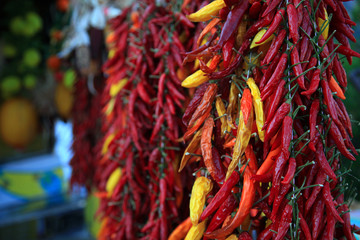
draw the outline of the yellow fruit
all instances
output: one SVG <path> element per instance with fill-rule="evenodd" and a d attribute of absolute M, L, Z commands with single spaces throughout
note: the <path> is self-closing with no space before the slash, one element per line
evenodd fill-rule
<path fill-rule="evenodd" d="M 106 183 L 106 190 L 108 194 L 108 198 L 109 197 L 112 195 L 113 191 L 115 188 L 122 175 L 122 169 L 120 168 L 116 168 L 111 174 L 109 178 Z"/>
<path fill-rule="evenodd" d="M 72 93 L 71 89 L 66 87 L 61 83 L 59 83 L 56 88 L 55 91 L 55 104 L 57 108 L 58 112 L 61 117 L 66 118 L 66 119 L 70 117 L 73 105 L 74 99 L 73 93 Z"/>
<path fill-rule="evenodd" d="M 1 136 L 5 143 L 13 147 L 18 148 L 23 148 L 35 137 L 37 130 L 38 125 L 38 121 L 37 114 L 35 108 L 31 102 L 26 99 L 20 98 L 15 98 L 7 100 L 1 107 L 0 110 L 0 132 Z"/>

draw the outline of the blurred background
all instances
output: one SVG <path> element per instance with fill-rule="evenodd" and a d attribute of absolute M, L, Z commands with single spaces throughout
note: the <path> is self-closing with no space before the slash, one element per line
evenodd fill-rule
<path fill-rule="evenodd" d="M 101 65 L 107 57 L 105 37 L 107 31 L 105 22 L 110 18 L 116 16 L 128 2 L 123 0 L 112 1 L 90 0 L 52 0 L 48 1 L 32 0 L 1 0 L 0 6 L 0 112 L 0 239 L 44 239 L 94 239 L 101 223 L 95 215 L 98 203 L 97 198 L 92 194 L 88 194 L 91 183 L 86 182 L 86 174 L 91 174 L 91 149 L 95 147 L 100 131 L 99 116 L 101 112 L 100 101 L 97 97 L 104 83 L 104 78 L 101 71 Z M 346 97 L 345 104 L 352 119 L 355 146 L 360 147 L 360 59 L 354 59 L 352 66 L 345 62 L 349 82 Z M 355 163 L 344 162 L 352 171 L 346 176 L 351 194 L 356 193 L 360 185 L 360 157 Z M 360 0 L 345 3 L 356 22 L 360 22 Z M 72 162 L 74 158 L 84 158 L 86 165 L 80 167 L 81 171 L 71 178 Z M 75 138 L 75 145 L 83 148 L 83 155 L 75 157 L 71 149 Z M 360 226 L 360 215 L 356 211 L 352 213 L 352 221 Z M 74 183 L 70 189 L 69 184 L 82 181 L 85 187 L 78 187 Z M 360 53 L 360 43 L 351 46 Z M 83 125 L 92 126 L 91 131 L 81 128 Z M 359 27 L 355 27 L 356 36 L 360 36 Z M 360 208 L 356 201 L 352 204 L 354 209 Z M 359 194 L 355 199 L 360 200 Z"/>

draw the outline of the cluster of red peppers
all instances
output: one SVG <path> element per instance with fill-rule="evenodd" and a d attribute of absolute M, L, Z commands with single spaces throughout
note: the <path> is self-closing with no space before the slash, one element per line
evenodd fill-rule
<path fill-rule="evenodd" d="M 79 76 L 74 85 L 74 103 L 71 116 L 73 127 L 73 141 L 72 145 L 73 155 L 70 164 L 72 171 L 70 182 L 70 186 L 85 186 L 89 193 L 94 185 L 93 180 L 97 163 L 97 157 L 98 147 L 96 147 L 100 138 L 99 134 L 100 126 L 99 118 L 101 115 L 101 94 L 94 95 L 89 91 L 87 79 Z"/>
<path fill-rule="evenodd" d="M 132 7 L 123 10 L 122 14 L 110 21 L 111 30 L 106 40 L 110 48 L 108 61 L 103 65 L 103 72 L 108 76 L 103 94 L 103 129 L 104 135 L 95 176 L 98 191 L 94 193 L 101 199 L 98 214 L 104 218 L 98 239 L 167 239 L 169 234 L 181 220 L 188 216 L 188 196 L 193 182 L 190 167 L 180 176 L 178 168 L 182 152 L 182 144 L 178 139 L 182 136 L 184 127 L 181 121 L 183 105 L 188 96 L 187 92 L 181 86 L 184 75 L 192 65 L 183 66 L 181 53 L 197 48 L 192 37 L 194 31 L 200 32 L 185 16 L 198 8 L 198 1 L 193 1 L 186 13 L 180 10 L 179 6 L 170 4 L 166 1 L 145 0 L 136 2 Z"/>
<path fill-rule="evenodd" d="M 186 53 L 184 61 L 199 64 L 200 69 L 189 76 L 182 82 L 182 87 L 197 88 L 184 113 L 183 122 L 187 128 L 182 140 L 190 140 L 181 161 L 180 170 L 186 165 L 192 166 L 197 177 L 194 183 L 190 200 L 190 217 L 177 227 L 171 235 L 170 239 L 257 239 L 354 239 L 355 227 L 350 225 L 348 202 L 344 198 L 344 171 L 341 167 L 340 156 L 354 161 L 357 153 L 350 139 L 352 132 L 350 119 L 342 101 L 347 85 L 347 77 L 341 62 L 344 56 L 351 65 L 352 57 L 360 57 L 358 53 L 351 50 L 348 39 L 355 41 L 352 28 L 355 24 L 350 18 L 341 0 L 271 0 L 267 1 L 247 0 L 214 0 L 199 10 L 187 16 L 192 22 L 207 22 L 200 35 L 194 37 L 198 48 Z M 190 1 L 185 1 L 183 6 L 185 10 Z"/>

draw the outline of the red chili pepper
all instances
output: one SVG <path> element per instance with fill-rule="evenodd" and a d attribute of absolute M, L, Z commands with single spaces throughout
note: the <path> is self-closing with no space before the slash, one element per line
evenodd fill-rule
<path fill-rule="evenodd" d="M 149 142 L 152 143 L 155 137 L 156 137 L 160 130 L 165 118 L 164 119 L 164 114 L 161 114 L 156 121 L 154 128 L 151 135 L 150 140 Z"/>
<path fill-rule="evenodd" d="M 282 214 L 281 219 L 275 240 L 285 239 L 284 238 L 289 228 L 292 221 L 292 213 L 293 209 L 291 205 L 287 204 Z"/>
<path fill-rule="evenodd" d="M 290 36 L 293 41 L 294 45 L 295 44 L 298 42 L 299 38 L 299 32 L 298 34 L 299 25 L 297 13 L 297 11 L 294 5 L 292 4 L 288 4 L 287 7 L 287 14 L 288 18 L 289 30 Z"/>
<path fill-rule="evenodd" d="M 320 234 L 321 226 L 323 222 L 324 210 L 324 205 L 325 205 L 322 199 L 323 198 L 318 198 L 318 199 L 314 206 L 312 213 L 313 213 L 311 217 L 312 229 L 312 237 L 313 239 L 317 239 Z"/>
<path fill-rule="evenodd" d="M 290 156 L 290 149 L 289 151 L 291 141 L 292 139 L 292 127 L 293 121 L 291 117 L 289 116 L 285 116 L 285 117 L 282 124 L 282 151 L 284 154 L 285 159 L 288 159 Z"/>
<path fill-rule="evenodd" d="M 353 35 L 353 29 L 351 29 L 351 27 L 344 23 L 343 22 L 333 21 L 331 24 L 333 28 L 342 33 L 349 39 L 353 42 L 356 42 L 356 38 Z"/>
<path fill-rule="evenodd" d="M 319 99 L 315 99 L 312 103 L 310 110 L 309 120 L 310 136 L 309 148 L 314 152 L 316 151 L 315 144 L 315 137 L 317 132 L 316 127 L 316 122 L 318 115 L 319 111 L 320 103 Z"/>
<path fill-rule="evenodd" d="M 273 41 L 273 42 L 270 47 L 264 58 L 263 62 L 262 60 L 262 65 L 266 65 L 272 62 L 272 61 L 278 53 L 283 43 L 286 36 L 286 30 L 282 29 Z"/>
<path fill-rule="evenodd" d="M 223 181 L 225 177 L 225 173 L 221 166 L 221 162 L 215 163 L 212 154 L 212 148 L 211 141 L 214 124 L 214 120 L 210 117 L 205 121 L 202 132 L 201 140 L 200 144 L 203 158 L 205 165 L 211 175 L 217 182 L 221 182 Z"/>
<path fill-rule="evenodd" d="M 330 127 L 329 132 L 330 135 L 334 141 L 340 152 L 347 158 L 351 160 L 355 161 L 356 159 L 348 150 L 345 145 L 344 141 L 340 132 L 338 128 L 335 123 L 329 123 Z"/>
<path fill-rule="evenodd" d="M 238 240 L 252 240 L 252 238 L 248 232 L 244 232 L 240 233 L 240 234 L 238 238 Z"/>
<path fill-rule="evenodd" d="M 262 92 L 268 80 L 269 80 L 273 73 L 280 59 L 281 55 L 280 53 L 277 53 L 274 59 L 267 68 L 262 68 L 264 72 L 264 74 L 260 82 L 259 88 L 261 92 Z"/>
<path fill-rule="evenodd" d="M 217 84 L 209 84 L 199 105 L 192 116 L 189 122 L 189 126 L 192 126 L 196 120 L 204 114 L 211 106 L 214 100 L 218 89 Z"/>
<path fill-rule="evenodd" d="M 258 1 L 257 1 L 253 3 L 249 9 L 249 18 L 253 19 L 257 19 L 262 7 L 261 3 Z"/>
<path fill-rule="evenodd" d="M 345 46 L 341 45 L 339 45 L 335 44 L 335 47 L 339 47 L 336 49 L 336 53 L 337 52 L 344 55 L 348 56 L 352 56 L 360 58 L 360 54 L 357 52 Z"/>
<path fill-rule="evenodd" d="M 287 61 L 287 57 L 288 57 L 286 53 L 283 53 L 276 68 L 271 77 L 264 88 L 261 93 L 261 97 L 263 101 L 269 96 L 271 95 L 271 94 L 275 89 L 281 78 L 286 67 Z"/>
<path fill-rule="evenodd" d="M 311 82 L 309 87 L 308 90 L 301 92 L 301 95 L 305 95 L 309 96 L 313 94 L 318 88 L 320 80 L 320 74 L 321 70 L 320 69 L 316 69 L 312 76 Z"/>
<path fill-rule="evenodd" d="M 343 232 L 347 239 L 353 239 L 353 236 L 351 228 L 350 215 L 349 210 L 347 204 L 344 203 L 344 196 L 342 193 L 338 198 L 337 200 L 339 204 L 338 210 L 342 212 L 342 216 L 341 216 L 344 222 L 344 223 L 342 226 Z"/>
<path fill-rule="evenodd" d="M 306 180 L 305 185 L 306 186 L 307 186 L 311 185 L 314 179 L 315 178 L 318 171 L 318 169 L 316 163 L 312 165 L 309 171 L 309 173 Z M 311 190 L 310 188 L 306 188 L 305 190 L 304 188 L 304 196 L 307 200 L 309 198 L 310 190 Z"/>
<path fill-rule="evenodd" d="M 190 119 L 192 115 L 195 111 L 200 103 L 205 92 L 208 86 L 208 83 L 204 83 L 197 88 L 192 99 L 186 109 L 183 115 L 182 120 L 185 126 L 187 126 Z"/>
<path fill-rule="evenodd" d="M 248 0 L 244 0 L 239 3 L 233 7 L 228 15 L 225 23 L 222 29 L 221 33 L 220 38 L 217 44 L 214 48 L 214 52 L 218 49 L 222 48 L 225 43 L 234 33 L 237 29 L 238 25 L 240 22 L 248 6 Z"/>
<path fill-rule="evenodd" d="M 307 200 L 305 204 L 305 213 L 307 214 L 314 203 L 318 195 L 321 190 L 322 187 L 318 186 L 316 186 L 312 188 L 312 191 L 310 196 Z M 324 171 L 320 170 L 319 169 L 318 175 L 317 173 L 316 179 L 314 184 L 319 185 L 323 185 L 326 179 L 326 175 Z"/>
<path fill-rule="evenodd" d="M 250 90 L 251 89 L 245 88 L 243 92 L 243 95 L 241 99 L 240 106 L 242 112 L 244 117 L 244 121 L 246 125 L 247 124 L 250 114 L 252 110 L 252 98 Z"/>
<path fill-rule="evenodd" d="M 309 239 L 311 240 L 312 239 L 309 227 L 300 210 L 299 212 L 299 216 L 300 220 L 299 222 L 301 229 L 304 234 L 306 239 L 309 240 Z"/>
<path fill-rule="evenodd" d="M 230 8 L 229 7 L 226 7 L 222 8 L 219 12 L 219 16 L 221 20 L 226 21 L 226 19 L 230 11 Z"/>
<path fill-rule="evenodd" d="M 233 48 L 235 40 L 234 34 L 233 36 L 228 39 L 225 43 L 222 49 L 223 61 L 223 67 L 226 68 L 229 66 L 232 56 Z"/>
<path fill-rule="evenodd" d="M 306 89 L 305 87 L 304 76 L 302 75 L 303 71 L 302 67 L 300 63 L 299 57 L 298 50 L 296 47 L 296 45 L 293 45 L 293 46 L 290 51 L 291 51 L 290 55 L 291 61 L 292 66 L 293 64 L 293 70 L 296 77 L 297 75 L 297 83 L 298 83 L 300 88 L 302 89 Z"/>
<path fill-rule="evenodd" d="M 211 220 L 205 232 L 206 233 L 210 233 L 217 229 L 224 221 L 233 211 L 236 207 L 237 205 L 237 201 L 233 194 L 230 194 L 226 199 L 224 202 L 223 201 L 219 207 L 219 208 L 211 219 Z"/>
<path fill-rule="evenodd" d="M 278 109 L 274 117 L 270 122 L 267 128 L 266 129 L 264 140 L 265 141 L 269 141 L 276 133 L 280 127 L 284 118 L 290 111 L 290 105 L 288 101 L 285 101 Z"/>
<path fill-rule="evenodd" d="M 203 221 L 212 214 L 215 210 L 219 208 L 219 207 L 228 197 L 231 193 L 232 188 L 237 184 L 240 179 L 239 173 L 237 171 L 233 171 L 233 172 L 226 182 L 225 182 L 216 194 L 210 203 L 204 210 L 200 217 L 200 221 Z"/>
<path fill-rule="evenodd" d="M 229 67 L 221 71 L 211 73 L 209 76 L 212 79 L 220 79 L 225 77 L 232 73 L 242 62 L 241 60 L 243 60 L 242 57 L 244 56 L 250 45 L 250 39 L 246 39 L 243 43 L 239 50 L 238 49 L 236 57 L 233 60 Z"/>
<path fill-rule="evenodd" d="M 266 173 L 261 175 L 253 175 L 251 179 L 253 179 L 255 181 L 264 183 L 271 182 L 273 178 L 273 170 L 272 172 L 271 170 Z"/>
<path fill-rule="evenodd" d="M 288 169 L 283 180 L 280 182 L 283 184 L 289 184 L 292 180 L 294 176 L 296 169 L 296 162 L 295 158 L 290 158 L 289 161 Z"/>
<path fill-rule="evenodd" d="M 268 6 L 261 16 L 264 18 L 267 15 L 278 6 L 281 2 L 281 0 L 271 0 L 269 4 L 268 5 Z"/>
<path fill-rule="evenodd" d="M 275 164 L 273 170 L 273 177 L 272 186 L 270 191 L 270 195 L 268 200 L 269 204 L 273 202 L 275 198 L 275 197 L 279 195 L 280 189 L 281 184 L 280 183 L 284 168 L 287 161 L 287 158 L 286 160 L 283 152 L 281 152 L 277 158 L 276 157 Z"/>
<path fill-rule="evenodd" d="M 284 9 L 280 9 L 276 14 L 274 18 L 269 27 L 265 33 L 262 37 L 256 44 L 258 44 L 262 43 L 268 39 L 278 28 L 285 15 L 285 11 Z"/>
<path fill-rule="evenodd" d="M 246 39 L 248 39 L 254 37 L 259 31 L 262 28 L 269 25 L 272 21 L 274 17 L 274 14 L 268 14 L 265 18 L 261 18 L 248 29 L 244 37 Z"/>
<path fill-rule="evenodd" d="M 350 135 L 352 137 L 353 137 L 351 121 L 348 114 L 344 104 L 339 98 L 336 98 L 335 100 L 338 105 L 338 106 L 345 117 L 346 120 L 344 124 L 347 131 Z"/>
<path fill-rule="evenodd" d="M 306 67 L 308 69 L 312 68 L 316 66 L 318 61 L 317 58 L 313 57 L 312 57 Z M 305 76 L 307 79 L 311 79 L 313 75 L 314 70 L 312 70 L 308 72 L 305 75 Z"/>
<path fill-rule="evenodd" d="M 317 144 L 316 147 L 316 159 L 318 163 L 318 166 L 332 179 L 336 182 L 337 180 L 336 175 L 332 169 L 331 168 L 326 158 L 324 151 L 323 145 L 320 140 Z"/>
<path fill-rule="evenodd" d="M 250 170 L 246 168 L 244 174 L 244 182 L 242 191 L 241 198 L 238 210 L 236 214 L 232 220 L 230 224 L 223 228 L 215 231 L 209 234 L 205 234 L 206 237 L 213 238 L 220 238 L 225 237 L 231 233 L 234 229 L 240 226 L 248 215 L 249 215 L 251 207 L 252 207 L 255 196 L 255 185 L 253 181 L 251 179 L 251 174 Z"/>
<path fill-rule="evenodd" d="M 276 196 L 275 197 L 273 204 L 273 206 L 270 219 L 272 219 L 272 221 L 276 221 L 276 217 L 279 213 L 278 211 L 286 195 L 289 191 L 290 187 L 291 189 L 291 184 L 284 184 L 286 185 L 281 185 L 280 191 L 278 195 Z"/>
<path fill-rule="evenodd" d="M 336 209 L 333 201 L 333 197 L 332 197 L 330 188 L 329 183 L 330 182 L 326 181 L 322 190 L 322 193 L 323 199 L 325 203 L 327 209 L 336 220 L 343 224 L 344 222 L 343 220 L 338 213 Z"/>

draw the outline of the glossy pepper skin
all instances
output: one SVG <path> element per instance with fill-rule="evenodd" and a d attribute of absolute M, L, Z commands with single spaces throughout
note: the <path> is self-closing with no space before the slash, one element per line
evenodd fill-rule
<path fill-rule="evenodd" d="M 232 188 L 237 184 L 240 179 L 240 174 L 236 171 L 234 171 L 231 175 L 225 182 L 216 194 L 208 206 L 205 208 L 200 217 L 200 221 L 204 221 L 211 214 L 218 209 L 221 204 L 228 198 L 231 193 Z"/>
<path fill-rule="evenodd" d="M 232 220 L 230 224 L 223 228 L 215 231 L 210 234 L 205 234 L 206 237 L 213 238 L 221 238 L 225 237 L 231 233 L 235 228 L 239 227 L 248 215 L 252 206 L 254 202 L 255 194 L 255 185 L 253 181 L 252 179 L 251 181 L 251 173 L 249 169 L 245 167 L 244 179 L 244 183 L 242 191 L 242 194 L 238 210 L 237 210 L 236 214 Z"/>
<path fill-rule="evenodd" d="M 257 130 L 258 130 L 259 137 L 261 141 L 264 141 L 264 132 L 262 129 L 264 125 L 265 117 L 264 115 L 263 104 L 262 100 L 260 96 L 260 92 L 253 78 L 249 78 L 247 81 L 247 85 L 250 87 L 252 96 L 255 114 Z"/>
<path fill-rule="evenodd" d="M 256 42 L 256 44 L 259 44 L 263 42 L 269 38 L 278 28 L 280 24 L 283 19 L 284 14 L 285 16 L 285 11 L 284 9 L 280 9 L 276 14 L 272 22 L 266 32 L 262 37 L 260 40 L 261 41 Z"/>
<path fill-rule="evenodd" d="M 210 222 L 205 232 L 205 234 L 211 233 L 212 232 L 218 228 L 225 220 L 234 210 L 236 207 L 238 203 L 235 197 L 231 194 L 226 198 L 226 200 L 222 202 L 218 209 L 215 213 Z"/>
<path fill-rule="evenodd" d="M 205 177 L 198 177 L 195 181 L 195 182 L 193 186 L 190 201 L 190 218 L 193 225 L 193 226 L 197 226 L 201 213 L 202 215 L 204 204 L 205 206 L 206 195 L 210 192 L 212 188 L 212 184 L 211 180 Z"/>

